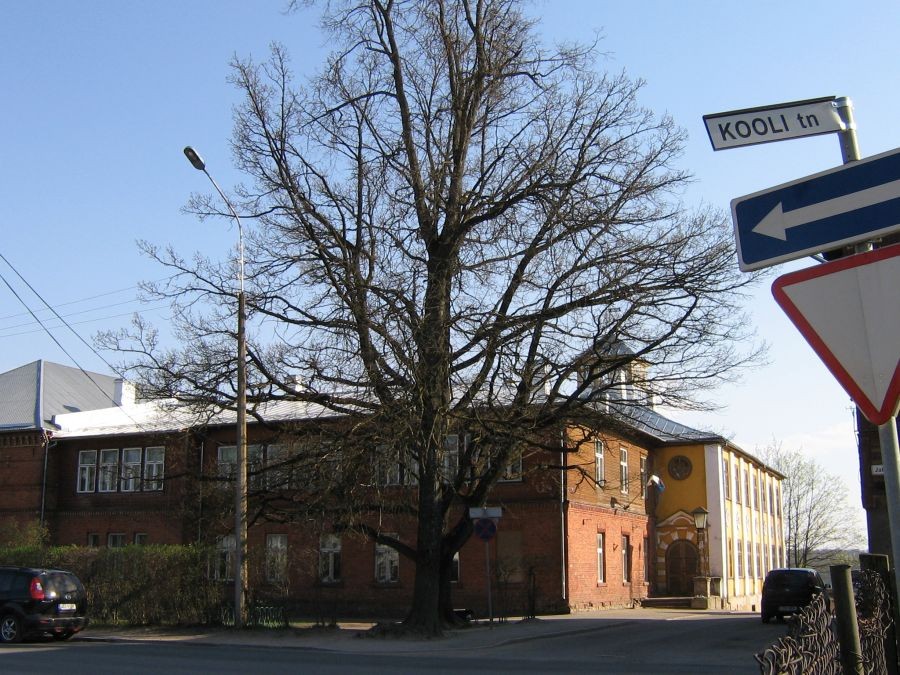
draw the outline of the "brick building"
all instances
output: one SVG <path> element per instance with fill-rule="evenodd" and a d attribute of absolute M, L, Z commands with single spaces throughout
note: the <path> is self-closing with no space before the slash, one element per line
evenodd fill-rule
<path fill-rule="evenodd" d="M 574 423 L 561 431 L 559 453 L 536 449 L 509 466 L 487 501 L 503 509 L 495 537 L 486 543 L 474 536 L 461 548 L 453 567 L 454 604 L 486 614 L 486 565 L 490 563 L 494 614 L 520 615 L 532 607 L 538 612 L 561 612 L 632 605 L 651 595 L 683 594 L 682 579 L 701 573 L 697 532 L 683 522 L 689 506 L 706 506 L 712 513 L 707 556 L 713 575 L 727 578 L 720 594 L 743 602 L 749 588 L 731 569 L 737 540 L 721 533 L 745 518 L 728 503 L 723 471 L 715 463 L 739 457 L 777 487 L 779 476 L 723 439 L 675 423 L 648 407 L 630 406 L 613 430 L 587 434 Z M 3 518 L 40 519 L 48 526 L 53 543 L 104 546 L 137 544 L 209 542 L 218 550 L 209 572 L 229 582 L 234 544 L 231 516 L 235 427 L 234 415 L 226 412 L 200 422 L 183 409 L 150 402 L 135 402 L 124 384 L 106 377 L 105 384 L 118 405 L 96 400 L 90 406 L 70 404 L 26 430 L 4 429 L 0 453 L 4 482 L 18 487 L 0 497 Z M 250 583 L 256 595 L 285 597 L 310 613 L 397 615 L 408 606 L 415 572 L 411 561 L 363 536 L 337 532 L 325 518 L 299 518 L 282 522 L 260 518 L 249 529 Z M 249 425 L 251 516 L 255 500 L 295 501 L 310 486 L 312 473 L 292 470 L 293 438 L 304 439 L 304 420 L 322 421 L 326 412 L 308 404 L 278 403 L 257 410 L 268 423 Z M 371 488 L 387 501 L 414 499 L 415 479 L 398 463 L 370 468 Z M 370 524 L 381 532 L 396 534 L 402 542 L 414 546 L 414 523 L 387 511 Z M 0 374 L 0 390 L 6 402 L 32 396 L 33 389 L 20 387 L 17 379 Z M 693 478 L 673 470 L 675 457 L 692 458 Z M 748 532 L 775 527 L 775 521 L 747 516 Z M 44 370 L 64 372 L 78 380 L 74 370 L 45 363 Z M 467 442 L 462 434 L 453 443 Z"/>

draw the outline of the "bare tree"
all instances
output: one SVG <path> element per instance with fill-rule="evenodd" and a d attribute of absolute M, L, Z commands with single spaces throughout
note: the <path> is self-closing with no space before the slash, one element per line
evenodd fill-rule
<path fill-rule="evenodd" d="M 750 277 L 737 274 L 731 233 L 719 212 L 685 210 L 677 195 L 689 177 L 674 167 L 685 137 L 671 120 L 638 107 L 639 81 L 596 71 L 594 46 L 544 47 L 517 0 L 338 0 L 327 4 L 322 25 L 336 49 L 319 74 L 303 87 L 293 83 L 286 49 L 275 45 L 267 62 L 235 61 L 232 79 L 244 98 L 235 111 L 234 157 L 249 181 L 234 190 L 250 227 L 247 249 L 251 401 L 299 400 L 316 404 L 352 429 L 329 440 L 342 446 L 344 513 L 334 519 L 396 548 L 416 562 L 416 581 L 407 627 L 435 634 L 449 611 L 449 562 L 472 532 L 464 507 L 483 505 L 493 484 L 523 452 L 552 447 L 558 456 L 561 424 L 576 417 L 589 428 L 616 423 L 626 406 L 655 401 L 683 407 L 704 407 L 704 392 L 756 356 L 735 347 L 746 337 L 739 302 Z M 152 296 L 172 300 L 183 350 L 161 350 L 152 329 L 138 321 L 130 335 L 107 335 L 108 346 L 137 355 L 132 368 L 148 390 L 187 402 L 234 406 L 232 270 L 199 256 L 192 259 L 144 243 L 146 252 L 177 273 L 168 284 L 147 287 Z M 418 523 L 410 542 L 388 537 L 364 517 L 386 501 L 358 467 L 376 464 L 396 460 L 416 496 L 393 505 Z M 196 195 L 188 208 L 202 217 L 226 215 L 213 197 Z"/>
<path fill-rule="evenodd" d="M 854 523 L 846 518 L 849 508 L 847 487 L 838 475 L 828 474 L 818 462 L 799 449 L 786 450 L 779 444 L 772 444 L 759 453 L 762 460 L 786 476 L 782 489 L 782 506 L 786 540 L 787 564 L 792 567 L 815 567 L 830 564 L 836 558 L 836 551 L 849 551 L 859 547 L 862 537 Z"/>

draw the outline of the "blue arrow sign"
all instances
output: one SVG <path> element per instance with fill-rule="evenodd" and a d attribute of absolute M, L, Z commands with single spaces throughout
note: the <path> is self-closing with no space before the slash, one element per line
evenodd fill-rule
<path fill-rule="evenodd" d="M 900 230 L 900 148 L 732 200 L 731 204 L 740 268 L 744 271 L 750 271 L 847 245 L 879 237 Z"/>

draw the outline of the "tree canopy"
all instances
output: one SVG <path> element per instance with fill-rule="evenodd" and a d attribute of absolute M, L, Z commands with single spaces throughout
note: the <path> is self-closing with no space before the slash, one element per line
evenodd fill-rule
<path fill-rule="evenodd" d="M 516 0 L 338 0 L 324 5 L 322 26 L 335 50 L 317 75 L 300 85 L 293 78 L 286 46 L 274 45 L 267 61 L 235 60 L 232 79 L 243 99 L 234 112 L 233 154 L 247 181 L 232 192 L 249 227 L 247 242 L 247 301 L 252 332 L 248 353 L 250 403 L 285 399 L 315 402 L 353 422 L 353 443 L 369 452 L 401 452 L 415 476 L 416 541 L 394 543 L 416 557 L 417 579 L 410 622 L 432 632 L 439 623 L 439 572 L 472 530 L 446 517 L 452 504 L 479 505 L 517 452 L 550 437 L 563 421 L 581 415 L 608 422 L 603 402 L 703 407 L 708 389 L 757 356 L 740 311 L 741 292 L 753 277 L 738 274 L 731 231 L 718 211 L 685 208 L 679 196 L 690 175 L 676 166 L 685 136 L 672 120 L 642 108 L 637 101 L 642 82 L 598 69 L 595 45 L 542 45 L 535 23 Z M 144 243 L 144 250 L 176 273 L 167 283 L 146 286 L 150 296 L 172 300 L 181 348 L 165 348 L 138 318 L 131 333 L 105 337 L 108 345 L 133 355 L 130 365 L 146 391 L 191 403 L 235 406 L 233 266 Z M 215 195 L 194 195 L 188 209 L 202 217 L 229 215 Z M 448 463 L 448 437 L 462 429 L 472 437 Z"/>

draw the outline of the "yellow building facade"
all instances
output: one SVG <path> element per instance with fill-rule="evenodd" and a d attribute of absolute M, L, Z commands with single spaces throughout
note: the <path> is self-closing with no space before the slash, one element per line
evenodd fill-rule
<path fill-rule="evenodd" d="M 662 447 L 655 451 L 651 481 L 656 488 L 654 511 L 656 527 L 655 579 L 657 595 L 694 596 L 694 577 L 711 577 L 711 594 L 720 599 L 721 606 L 733 609 L 758 609 L 763 580 L 768 570 L 784 565 L 785 552 L 782 510 L 782 485 L 783 475 L 731 443 L 725 441 Z M 708 512 L 706 529 L 697 530 L 694 514 L 700 508 Z"/>

